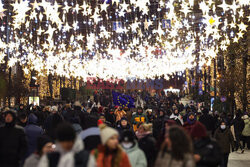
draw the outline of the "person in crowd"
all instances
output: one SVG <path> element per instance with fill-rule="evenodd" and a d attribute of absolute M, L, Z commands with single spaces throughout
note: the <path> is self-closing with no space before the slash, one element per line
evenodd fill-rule
<path fill-rule="evenodd" d="M 245 147 L 245 143 L 247 143 L 247 148 L 250 149 L 250 117 L 249 119 L 248 115 L 244 115 L 243 117 L 244 121 L 244 128 L 242 132 L 243 137 L 244 141 L 243 147 Z"/>
<path fill-rule="evenodd" d="M 63 117 L 58 113 L 51 113 L 46 119 L 44 123 L 44 128 L 42 129 L 45 129 L 45 133 L 54 140 L 55 140 L 56 136 L 54 135 L 56 134 L 55 131 L 58 125 L 59 124 L 63 122 Z"/>
<path fill-rule="evenodd" d="M 221 152 L 219 147 L 216 141 L 211 140 L 210 136 L 207 133 L 206 128 L 202 123 L 198 123 L 192 130 L 191 132 L 191 136 L 193 140 L 194 150 L 194 158 L 196 162 L 196 167 L 216 167 L 220 164 L 221 160 Z"/>
<path fill-rule="evenodd" d="M 164 123 L 165 121 L 167 116 L 165 116 L 165 113 L 163 108 L 160 108 L 158 111 L 158 115 L 156 119 L 153 122 L 153 136 L 154 136 L 156 140 L 158 140 L 161 134 L 164 129 L 165 124 Z"/>
<path fill-rule="evenodd" d="M 199 122 L 196 120 L 195 113 L 194 112 L 190 112 L 188 115 L 187 120 L 184 124 L 183 126 L 189 135 L 191 135 L 191 132 L 194 126 L 197 126 L 195 125 Z"/>
<path fill-rule="evenodd" d="M 238 151 L 239 147 L 241 149 L 241 153 L 244 153 L 244 149 L 240 141 L 242 137 L 242 132 L 244 128 L 245 124 L 244 126 L 244 122 L 242 118 L 241 119 L 242 115 L 240 110 L 238 110 L 236 114 L 236 116 L 233 120 L 231 124 L 232 124 L 234 128 L 234 132 L 236 141 L 236 150 L 234 151 Z"/>
<path fill-rule="evenodd" d="M 18 114 L 17 123 L 15 123 L 19 126 L 24 128 L 27 124 L 28 121 L 27 114 L 23 112 L 24 113 Z"/>
<path fill-rule="evenodd" d="M 209 136 L 212 136 L 212 132 L 213 132 L 215 128 L 214 124 L 215 125 L 214 119 L 210 114 L 209 116 L 209 112 L 207 108 L 202 108 L 202 114 L 199 119 L 199 123 L 200 122 L 206 127 L 207 133 Z"/>
<path fill-rule="evenodd" d="M 116 125 L 116 117 L 114 113 L 114 110 L 112 109 L 108 110 L 110 109 L 105 109 L 104 111 L 106 112 L 104 112 L 106 120 L 112 124 L 112 127 L 115 127 Z"/>
<path fill-rule="evenodd" d="M 28 121 L 27 126 L 25 126 L 24 130 L 27 137 L 28 145 L 28 149 L 26 157 L 27 157 L 33 153 L 35 151 L 37 143 L 37 138 L 41 135 L 43 134 L 43 129 L 37 125 L 37 116 L 36 118 L 35 114 L 31 113 L 28 118 Z"/>
<path fill-rule="evenodd" d="M 145 154 L 147 159 L 148 167 L 153 167 L 154 165 L 155 160 L 157 152 L 156 151 L 156 141 L 153 136 L 152 133 L 152 124 L 148 124 L 145 123 L 141 124 L 140 124 L 137 133 L 136 131 L 136 135 L 138 139 L 138 144 L 140 149 L 142 149 Z"/>
<path fill-rule="evenodd" d="M 132 167 L 147 167 L 147 161 L 144 153 L 138 146 L 138 144 L 135 138 L 134 133 L 130 130 L 127 130 L 123 131 L 121 139 L 121 144 L 123 148 L 126 152 L 128 156 Z"/>
<path fill-rule="evenodd" d="M 154 111 L 151 109 L 147 109 L 146 112 L 147 117 L 148 121 L 148 123 L 153 123 L 153 122 L 155 118 L 154 114 L 152 112 Z"/>
<path fill-rule="evenodd" d="M 159 152 L 155 163 L 155 167 L 195 167 L 195 162 L 193 156 L 192 142 L 190 138 L 186 132 L 180 127 L 176 126 L 172 126 L 168 131 L 166 134 L 164 143 L 162 145 L 160 152 Z"/>
<path fill-rule="evenodd" d="M 180 114 L 178 109 L 176 107 L 170 117 L 170 119 L 172 119 L 176 121 L 179 125 L 183 125 L 184 124 L 183 121 L 182 116 Z"/>
<path fill-rule="evenodd" d="M 116 123 L 118 123 L 121 119 L 122 117 L 126 116 L 126 112 L 121 108 L 123 107 L 118 106 L 114 113 L 116 117 Z"/>
<path fill-rule="evenodd" d="M 88 151 L 84 150 L 84 146 L 82 140 L 76 135 L 75 131 L 71 125 L 65 122 L 62 122 L 57 126 L 56 131 L 56 144 L 55 151 L 42 156 L 41 160 L 39 162 L 38 167 L 79 167 L 77 166 L 86 167 L 89 159 L 89 155 Z"/>
<path fill-rule="evenodd" d="M 46 154 L 54 151 L 54 149 L 55 145 L 53 143 L 52 138 L 51 140 L 48 136 L 44 135 L 42 135 L 37 138 L 37 140 L 36 151 L 32 154 L 25 160 L 24 167 L 37 167 L 41 157 Z"/>
<path fill-rule="evenodd" d="M 222 153 L 221 167 L 227 167 L 228 163 L 228 158 L 231 151 L 230 152 L 230 148 L 234 149 L 234 139 L 231 130 L 227 127 L 226 122 L 227 121 L 221 121 L 220 126 L 215 132 L 214 137 L 218 143 L 219 147 L 220 146 Z"/>
<path fill-rule="evenodd" d="M 122 136 L 122 133 L 126 130 L 131 130 L 132 132 L 132 129 L 129 123 L 128 122 L 127 118 L 126 117 L 122 117 L 121 120 L 116 129 L 118 130 L 120 136 Z"/>
<path fill-rule="evenodd" d="M 143 114 L 143 110 L 140 106 L 139 108 L 138 106 L 136 114 L 132 116 L 131 122 L 133 126 L 133 128 L 136 133 L 138 126 L 139 123 L 148 123 L 148 121 L 147 116 Z"/>
<path fill-rule="evenodd" d="M 89 159 L 88 166 L 89 167 L 131 167 L 127 154 L 123 150 L 121 146 L 119 144 L 119 139 L 118 141 L 119 136 L 118 132 L 114 129 L 102 123 L 101 122 L 99 126 L 100 128 L 100 132 L 101 140 L 102 144 L 92 151 Z"/>
<path fill-rule="evenodd" d="M 1 127 L 0 128 L 0 166 L 3 167 L 17 167 L 21 165 L 22 161 L 23 161 L 27 151 L 27 143 L 26 136 L 24 130 L 15 126 L 17 117 L 16 118 L 16 113 L 13 111 L 9 110 L 4 113 L 5 126 Z"/>
<path fill-rule="evenodd" d="M 85 147 L 86 150 L 90 151 L 96 148 L 97 148 L 98 145 L 101 144 L 100 131 L 100 130 L 98 126 L 98 118 L 95 114 L 91 114 L 86 118 L 85 123 L 86 121 L 86 129 L 83 130 L 79 135 L 82 140 L 83 140 Z"/>
<path fill-rule="evenodd" d="M 103 113 L 101 113 L 99 118 L 102 122 L 111 127 L 113 127 L 112 123 L 108 122 L 105 117 L 105 114 Z M 119 123 L 118 122 L 118 124 L 119 124 Z"/>

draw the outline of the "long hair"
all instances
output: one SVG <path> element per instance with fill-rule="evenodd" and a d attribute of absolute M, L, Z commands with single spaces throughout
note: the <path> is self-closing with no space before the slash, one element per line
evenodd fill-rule
<path fill-rule="evenodd" d="M 169 137 L 171 141 L 171 147 L 172 145 L 171 151 L 171 155 L 173 158 L 174 159 L 179 160 L 183 160 L 186 153 L 192 153 L 193 149 L 192 148 L 192 141 L 190 137 L 184 130 L 184 129 L 178 126 L 172 126 L 169 130 Z"/>
<path fill-rule="evenodd" d="M 119 144 L 116 150 L 111 150 L 113 151 L 109 150 L 109 149 L 106 145 L 105 148 L 105 156 L 108 156 L 110 154 L 112 155 L 111 166 L 112 167 L 119 167 L 120 165 L 120 163 L 122 159 L 122 153 L 123 151 L 120 145 Z M 104 156 L 103 162 L 104 166 L 103 164 L 104 167 L 107 162 L 105 162 L 105 158 L 106 159 Z"/>

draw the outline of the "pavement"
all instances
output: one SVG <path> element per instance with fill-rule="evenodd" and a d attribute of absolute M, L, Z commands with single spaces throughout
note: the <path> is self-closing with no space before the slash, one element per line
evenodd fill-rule
<path fill-rule="evenodd" d="M 228 165 L 228 167 L 250 167 L 250 150 L 245 150 L 244 154 L 241 154 L 240 151 L 236 152 L 230 153 Z"/>

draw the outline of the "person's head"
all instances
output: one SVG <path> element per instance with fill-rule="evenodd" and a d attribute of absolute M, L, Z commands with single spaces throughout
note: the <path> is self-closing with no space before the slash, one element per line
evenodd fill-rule
<path fill-rule="evenodd" d="M 105 114 L 101 114 L 99 119 L 103 122 L 107 121 L 106 120 L 105 116 L 103 115 Z"/>
<path fill-rule="evenodd" d="M 121 126 L 123 127 L 127 127 L 128 123 L 128 121 L 126 117 L 122 117 L 121 120 Z"/>
<path fill-rule="evenodd" d="M 142 114 L 143 112 L 143 111 L 142 107 L 138 107 L 137 110 L 138 114 Z"/>
<path fill-rule="evenodd" d="M 75 131 L 71 125 L 67 123 L 63 122 L 64 123 L 59 124 L 56 129 L 56 138 L 60 146 L 61 146 L 63 150 L 67 152 L 71 150 L 72 149 L 76 138 L 76 134 Z"/>
<path fill-rule="evenodd" d="M 190 112 L 188 116 L 189 120 L 191 120 L 191 121 L 195 119 L 195 114 L 192 112 Z"/>
<path fill-rule="evenodd" d="M 174 115 L 178 115 L 179 113 L 178 109 L 176 109 L 178 108 L 174 109 Z"/>
<path fill-rule="evenodd" d="M 168 150 L 171 151 L 172 157 L 177 160 L 181 160 L 183 159 L 185 154 L 188 153 L 192 153 L 192 142 L 190 138 L 187 134 L 184 129 L 178 126 L 172 126 L 169 130 L 167 134 L 166 132 L 165 140 L 164 142 L 167 147 Z"/>
<path fill-rule="evenodd" d="M 207 132 L 206 128 L 202 123 L 198 122 L 196 123 L 198 124 L 194 124 L 196 125 L 192 128 L 191 133 L 192 140 L 193 138 L 195 141 L 199 140 L 203 138 L 206 138 L 207 136 Z"/>
<path fill-rule="evenodd" d="M 128 149 L 132 147 L 135 143 L 135 138 L 133 132 L 129 130 L 125 130 L 122 134 L 121 141 L 121 145 L 122 143 L 123 148 Z"/>
<path fill-rule="evenodd" d="M 159 111 L 159 115 L 160 117 L 165 115 L 164 109 L 162 108 L 160 108 Z"/>
<path fill-rule="evenodd" d="M 152 109 L 147 109 L 146 113 L 149 115 L 152 115 Z"/>
<path fill-rule="evenodd" d="M 52 106 L 51 109 L 51 113 L 55 114 L 56 113 L 58 112 L 58 107 L 56 106 Z"/>
<path fill-rule="evenodd" d="M 226 123 L 223 119 L 220 123 L 220 126 L 221 130 L 225 130 L 226 128 Z"/>
<path fill-rule="evenodd" d="M 20 115 L 19 114 L 18 119 L 21 121 L 19 122 L 26 123 L 28 119 L 26 114 L 24 113 Z"/>
<path fill-rule="evenodd" d="M 22 103 L 19 107 L 19 109 L 22 109 L 20 110 L 24 109 L 24 107 Z"/>
<path fill-rule="evenodd" d="M 41 135 L 43 136 L 39 136 L 37 139 L 37 153 L 41 156 L 48 153 L 53 152 L 55 148 L 55 146 L 52 140 L 52 139 L 45 135 Z"/>
<path fill-rule="evenodd" d="M 118 141 L 119 136 L 118 132 L 114 129 L 104 124 L 101 124 L 99 125 L 100 129 L 100 134 L 102 145 L 106 146 L 109 150 L 113 150 L 117 149 L 117 148 L 119 144 L 119 139 Z"/>
<path fill-rule="evenodd" d="M 144 123 L 140 125 L 139 124 L 138 133 L 144 133 L 149 132 L 147 133 L 152 132 L 152 124 L 148 124 Z"/>
<path fill-rule="evenodd" d="M 5 117 L 5 122 L 6 126 L 10 126 L 13 127 L 15 125 L 16 121 L 16 113 L 13 111 L 10 110 L 5 112 L 5 116 L 4 119 Z"/>

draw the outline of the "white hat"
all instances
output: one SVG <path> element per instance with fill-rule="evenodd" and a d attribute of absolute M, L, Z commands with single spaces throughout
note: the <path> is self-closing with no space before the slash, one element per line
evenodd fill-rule
<path fill-rule="evenodd" d="M 117 131 L 118 130 L 116 130 L 113 128 L 109 127 L 105 124 L 101 124 L 99 125 L 100 131 L 100 135 L 102 144 L 105 145 L 109 139 L 115 135 L 119 135 Z"/>

